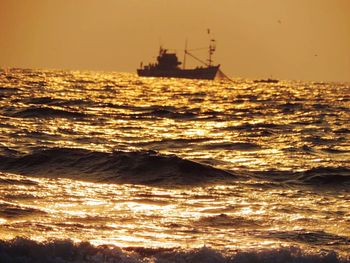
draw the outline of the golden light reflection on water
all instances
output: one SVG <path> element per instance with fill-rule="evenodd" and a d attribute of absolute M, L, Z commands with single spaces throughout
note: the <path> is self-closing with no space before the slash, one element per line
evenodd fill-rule
<path fill-rule="evenodd" d="M 70 122 L 61 118 L 47 118 L 40 120 L 8 119 L 9 124 L 17 126 L 17 134 L 22 136 L 14 141 L 10 139 L 5 144 L 18 149 L 21 144 L 22 151 L 35 145 L 65 147 L 87 148 L 92 150 L 109 151 L 116 149 L 134 150 L 139 149 L 152 149 L 176 154 L 191 159 L 205 159 L 209 156 L 222 161 L 216 164 L 220 167 L 233 170 L 238 163 L 242 167 L 257 170 L 264 170 L 270 167 L 280 167 L 285 170 L 304 169 L 312 168 L 322 162 L 324 166 L 333 165 L 332 160 L 345 162 L 347 158 L 340 154 L 327 159 L 316 155 L 306 155 L 302 158 L 296 158 L 292 151 L 288 152 L 288 148 L 299 149 L 313 142 L 306 139 L 305 128 L 318 137 L 316 129 L 324 127 L 318 123 L 327 120 L 329 124 L 337 122 L 336 116 L 330 114 L 325 117 L 323 113 L 306 111 L 297 111 L 298 107 L 308 108 L 313 105 L 314 99 L 327 92 L 327 96 L 321 96 L 325 103 L 336 100 L 340 107 L 350 106 L 347 100 L 337 98 L 337 86 L 328 85 L 305 87 L 303 83 L 296 83 L 281 82 L 276 85 L 253 84 L 243 80 L 233 84 L 202 81 L 146 78 L 140 79 L 130 74 L 110 74 L 82 72 L 53 72 L 47 71 L 35 76 L 27 77 L 26 81 L 45 83 L 45 86 L 21 90 L 22 95 L 39 98 L 53 98 L 59 101 L 49 104 L 52 109 L 61 110 L 63 109 L 87 115 Z M 192 144 L 174 144 L 169 147 L 161 143 L 164 139 L 171 140 L 186 139 L 190 140 L 205 139 L 212 144 L 230 142 L 235 143 L 248 142 L 260 149 L 233 151 L 229 148 L 207 149 L 205 140 Z M 25 136 L 28 131 L 41 133 L 48 137 L 44 140 L 30 139 Z M 322 133 L 322 139 L 330 141 L 338 139 L 331 132 Z M 350 146 L 344 141 L 338 144 L 336 149 L 346 151 Z M 19 102 L 11 105 L 18 108 L 29 106 Z M 276 132 L 274 126 L 285 127 L 285 132 Z M 317 150 L 322 150 L 323 144 L 315 145 Z M 254 130 L 253 136 L 247 137 L 247 132 Z M 152 114 L 152 109 L 165 111 Z M 259 128 L 258 124 L 267 124 L 266 128 Z M 306 125 L 300 126 L 295 124 L 304 121 Z M 339 118 L 346 119 L 342 111 Z M 64 100 L 71 103 L 65 104 L 58 100 Z M 9 106 L 3 101 L 0 106 Z M 81 105 L 73 103 L 81 100 Z M 25 82 L 18 84 L 29 85 Z"/>
<path fill-rule="evenodd" d="M 247 181 L 238 184 L 174 189 L 132 185 L 99 184 L 62 179 L 29 178 L 38 185 L 24 185 L 20 187 L 13 185 L 0 185 L 0 195 L 5 196 L 10 192 L 15 196 L 27 196 L 23 199 L 3 199 L 14 207 L 19 207 L 24 210 L 30 208 L 36 210 L 30 213 L 0 221 L 0 239 L 9 239 L 18 236 L 27 236 L 33 239 L 40 240 L 51 238 L 70 238 L 76 240 L 87 240 L 95 244 L 112 244 L 124 247 L 129 246 L 142 246 L 147 245 L 153 247 L 183 247 L 192 248 L 206 245 L 220 249 L 233 249 L 268 248 L 296 244 L 294 239 L 280 239 L 275 236 L 302 231 L 316 232 L 320 229 L 333 235 L 350 236 L 350 231 L 348 225 L 349 215 L 349 198 L 344 198 L 344 193 L 320 194 L 316 191 L 295 189 L 278 189 L 262 190 L 261 182 Z M 6 174 L 6 179 L 21 180 L 29 179 L 16 175 Z M 318 247 L 301 242 L 297 244 L 308 249 L 317 251 Z M 342 245 L 335 248 L 342 252 Z"/>
<path fill-rule="evenodd" d="M 88 149 L 94 152 L 111 152 L 115 150 L 154 150 L 213 165 L 219 168 L 250 173 L 257 171 L 303 171 L 319 167 L 335 167 L 348 165 L 350 146 L 348 142 L 348 119 L 349 97 L 343 92 L 344 86 L 331 84 L 321 85 L 282 81 L 276 85 L 258 84 L 245 80 L 238 80 L 234 83 L 165 79 L 141 79 L 131 74 L 72 72 L 48 72 L 30 76 L 8 85 L 19 89 L 6 100 L 0 100 L 0 106 L 5 112 L 1 117 L 1 146 L 27 153 L 34 149 L 50 147 L 67 147 Z M 171 189 L 137 185 L 122 185 L 82 182 L 66 179 L 29 178 L 35 185 L 19 183 L 26 177 L 10 174 L 0 174 L 0 178 L 18 180 L 18 184 L 0 184 L 0 201 L 16 211 L 17 216 L 0 218 L 0 238 L 9 239 L 19 235 L 41 240 L 49 238 L 68 238 L 76 240 L 88 240 L 96 244 L 114 244 L 119 246 L 196 247 L 206 245 L 221 249 L 269 248 L 281 245 L 298 245 L 317 250 L 319 245 L 302 241 L 302 233 L 319 234 L 333 250 L 346 251 L 346 241 L 337 240 L 336 236 L 349 237 L 350 205 L 348 192 L 319 190 L 303 186 L 299 188 L 273 182 L 253 179 L 232 182 L 232 184 L 203 187 L 175 188 Z M 42 107 L 54 109 L 59 116 L 10 117 L 20 109 Z M 60 115 L 59 110 L 64 110 L 76 117 L 68 118 Z M 34 99 L 49 99 L 44 107 Z"/>

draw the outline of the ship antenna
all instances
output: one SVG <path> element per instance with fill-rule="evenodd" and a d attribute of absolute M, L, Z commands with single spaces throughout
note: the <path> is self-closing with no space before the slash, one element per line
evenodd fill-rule
<path fill-rule="evenodd" d="M 186 58 L 187 54 L 188 50 L 187 52 L 188 39 L 186 39 L 185 44 L 184 54 L 183 65 L 183 69 L 185 69 L 186 65 Z"/>
<path fill-rule="evenodd" d="M 162 38 L 160 37 L 158 38 L 159 46 L 159 54 L 160 56 L 163 50 L 163 47 Z"/>

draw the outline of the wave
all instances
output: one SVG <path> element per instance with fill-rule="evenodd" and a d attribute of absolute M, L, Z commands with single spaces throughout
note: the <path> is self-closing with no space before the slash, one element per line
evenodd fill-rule
<path fill-rule="evenodd" d="M 240 131 L 244 132 L 251 131 L 268 130 L 266 131 L 272 130 L 270 131 L 276 130 L 281 131 L 279 130 L 285 131 L 291 128 L 290 127 L 289 125 L 284 125 L 272 123 L 246 123 L 242 124 L 233 126 L 229 126 L 223 129 L 230 131 Z"/>
<path fill-rule="evenodd" d="M 238 176 L 211 166 L 180 158 L 175 155 L 165 155 L 152 151 L 140 151 L 132 152 L 116 151 L 111 153 L 103 152 L 97 152 L 84 149 L 62 148 L 50 148 L 50 149 L 35 151 L 29 154 L 18 156 L 0 156 L 0 170 L 26 175 L 53 177 L 66 177 L 74 179 L 98 182 L 128 183 L 139 184 L 182 184 L 186 185 L 190 184 L 213 183 L 219 180 L 230 180 L 234 179 Z"/>
<path fill-rule="evenodd" d="M 11 87 L 0 87 L 0 95 L 4 93 L 15 93 L 19 91 L 20 90 L 19 88 Z"/>
<path fill-rule="evenodd" d="M 336 138 L 323 138 L 320 136 L 306 136 L 304 139 L 304 141 L 309 142 L 315 145 L 331 145 L 339 143 L 345 140 L 346 139 L 342 137 Z"/>
<path fill-rule="evenodd" d="M 282 171 L 271 171 L 255 172 L 256 176 L 260 178 L 268 179 L 294 184 L 310 185 L 327 186 L 343 186 L 350 185 L 350 169 L 346 167 L 316 167 L 302 172 Z"/>
<path fill-rule="evenodd" d="M 295 112 L 293 111 L 302 110 L 304 108 L 304 104 L 300 103 L 286 103 L 279 105 L 280 110 L 284 113 Z"/>
<path fill-rule="evenodd" d="M 20 180 L 5 178 L 0 178 L 0 186 L 1 184 L 4 185 L 21 185 L 34 186 L 38 184 L 39 183 L 30 180 L 24 179 Z"/>
<path fill-rule="evenodd" d="M 119 109 L 125 109 L 134 112 L 134 114 L 130 114 L 129 118 L 130 117 L 137 118 L 147 118 L 154 117 L 158 118 L 181 119 L 190 119 L 198 117 L 199 112 L 193 109 L 189 109 L 185 107 L 165 106 L 158 105 L 146 106 L 125 105 L 125 104 L 122 105 L 110 103 L 105 103 L 104 106 L 107 107 Z"/>
<path fill-rule="evenodd" d="M 23 217 L 31 216 L 35 214 L 44 214 L 45 212 L 34 208 L 28 207 L 22 207 L 3 202 L 0 202 L 0 217 L 8 219 L 13 219 Z"/>
<path fill-rule="evenodd" d="M 88 105 L 92 105 L 93 103 L 91 100 L 87 99 L 60 99 L 49 97 L 36 97 L 32 98 L 19 99 L 16 101 L 21 102 L 27 104 L 44 105 L 63 106 L 77 106 Z"/>
<path fill-rule="evenodd" d="M 220 214 L 218 215 L 202 217 L 198 220 L 194 222 L 194 224 L 203 227 L 203 226 L 208 227 L 233 227 L 231 226 L 238 227 L 260 227 L 260 222 L 255 221 L 255 220 L 237 216 L 230 216 L 226 214 Z"/>
<path fill-rule="evenodd" d="M 209 138 L 202 137 L 200 138 L 175 138 L 177 139 L 165 138 L 160 140 L 156 140 L 144 142 L 139 142 L 133 143 L 137 146 L 143 148 L 161 150 L 175 149 L 177 148 L 182 149 L 189 146 L 195 147 L 198 143 L 208 142 Z"/>
<path fill-rule="evenodd" d="M 297 179 L 305 183 L 318 184 L 335 184 L 350 183 L 350 169 L 345 167 L 316 167 L 318 168 L 313 168 L 304 172 L 297 174 Z"/>
<path fill-rule="evenodd" d="M 142 184 L 153 185 L 190 185 L 225 182 L 232 182 L 237 179 L 253 178 L 273 181 L 286 184 L 299 185 L 344 186 L 350 186 L 350 169 L 346 167 L 317 167 L 302 172 L 271 170 L 267 171 L 244 171 L 236 172 L 219 169 L 207 164 L 203 161 L 200 163 L 181 158 L 175 155 L 168 155 L 160 154 L 154 151 L 138 151 L 130 152 L 124 151 L 100 152 L 76 148 L 51 148 L 42 150 L 36 150 L 28 154 L 10 154 L 0 155 L 0 171 L 26 175 L 58 178 L 62 177 L 97 182 Z M 251 150 L 259 150 L 256 144 L 220 145 L 220 149 Z M 14 183 L 19 184 L 28 184 L 32 181 L 10 181 L 0 178 L 0 184 Z M 209 144 L 202 147 L 214 149 L 216 145 Z"/>
<path fill-rule="evenodd" d="M 27 104 L 52 104 L 50 103 L 54 102 L 58 100 L 50 97 L 34 97 L 36 98 L 32 98 L 18 99 L 18 101 L 21 101 Z"/>
<path fill-rule="evenodd" d="M 262 148 L 257 144 L 253 143 L 241 142 L 224 142 L 220 143 L 212 143 L 203 145 L 203 148 L 211 150 L 217 150 L 215 149 L 224 150 L 228 150 L 247 151 L 254 151 L 259 150 Z"/>
<path fill-rule="evenodd" d="M 299 152 L 311 154 L 315 153 L 315 149 L 314 148 L 307 145 L 304 145 L 300 147 L 288 147 L 283 149 L 283 151 L 288 152 Z"/>
<path fill-rule="evenodd" d="M 327 148 L 322 149 L 320 149 L 324 152 L 332 154 L 343 154 L 350 153 L 350 150 L 336 149 L 332 147 Z"/>
<path fill-rule="evenodd" d="M 296 241 L 296 242 L 312 244 L 317 245 L 326 245 L 324 244 L 331 245 L 350 245 L 350 238 L 344 236 L 340 236 L 333 234 L 327 233 L 323 231 L 307 231 L 303 230 L 283 231 L 275 231 L 271 230 L 273 231 L 269 231 L 267 235 L 265 234 L 261 235 L 261 237 L 270 238 L 276 238 L 281 240 Z"/>
<path fill-rule="evenodd" d="M 294 262 L 303 263 L 350 263 L 350 258 L 342 258 L 333 251 L 321 251 L 318 253 L 308 253 L 297 247 L 291 247 L 271 249 L 230 252 L 221 251 L 206 247 L 188 250 L 184 250 L 176 248 L 156 248 L 134 247 L 126 248 L 122 249 L 118 247 L 110 245 L 106 245 L 94 246 L 87 242 L 75 243 L 70 240 L 54 240 L 39 242 L 23 238 L 17 238 L 7 241 L 0 241 L 0 254 L 1 262 L 8 263 L 26 262 L 27 263 L 40 263 L 44 262 L 61 263 L 77 262 L 86 263 L 109 262 L 147 263 L 148 262 L 185 262 L 200 262 L 205 263 L 209 262 L 228 263 L 266 263 L 279 262 L 290 263 Z"/>
<path fill-rule="evenodd" d="M 66 111 L 68 110 L 55 109 L 47 107 L 30 107 L 28 108 L 20 109 L 15 111 L 15 112 L 9 114 L 9 116 L 13 117 L 24 118 L 83 118 L 87 115 L 79 112 Z"/>
<path fill-rule="evenodd" d="M 350 134 L 350 129 L 345 128 L 341 128 L 336 130 L 335 129 L 334 133 L 339 134 Z"/>
<path fill-rule="evenodd" d="M 178 119 L 192 119 L 197 117 L 199 116 L 195 113 L 191 111 L 187 110 L 175 109 L 177 110 L 171 110 L 167 108 L 163 107 L 159 107 L 157 108 L 151 107 L 148 112 L 138 114 L 132 116 L 143 117 L 155 117 L 159 118 Z"/>
<path fill-rule="evenodd" d="M 18 154 L 19 153 L 15 150 L 3 145 L 0 145 L 0 155 L 5 155 L 9 156 L 12 155 L 10 156 L 14 155 L 13 156 Z M 0 127 L 2 127 L 1 124 Z"/>

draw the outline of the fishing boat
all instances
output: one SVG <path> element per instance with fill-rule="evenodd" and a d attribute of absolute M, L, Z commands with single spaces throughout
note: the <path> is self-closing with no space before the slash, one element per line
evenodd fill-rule
<path fill-rule="evenodd" d="M 280 80 L 269 78 L 267 79 L 265 79 L 253 80 L 254 83 L 278 83 L 279 81 Z"/>
<path fill-rule="evenodd" d="M 192 54 L 187 48 L 187 41 L 186 41 L 184 53 L 184 59 L 183 63 L 178 60 L 176 53 L 171 53 L 166 49 L 160 47 L 158 56 L 157 57 L 157 62 L 143 66 L 141 62 L 140 69 L 137 69 L 137 75 L 144 77 L 158 77 L 177 78 L 198 79 L 202 79 L 213 80 L 219 70 L 220 65 L 213 65 L 212 56 L 216 49 L 215 40 L 211 38 L 208 50 L 209 56 L 206 63 Z M 199 66 L 195 68 L 189 69 L 185 68 L 187 55 L 202 63 L 204 66 Z M 180 66 L 182 63 L 182 69 Z"/>

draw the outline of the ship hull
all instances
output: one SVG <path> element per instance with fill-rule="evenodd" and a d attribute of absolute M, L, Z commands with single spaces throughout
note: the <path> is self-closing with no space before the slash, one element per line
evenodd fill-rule
<path fill-rule="evenodd" d="M 144 77 L 159 77 L 176 78 L 197 79 L 202 79 L 213 80 L 215 77 L 219 69 L 219 65 L 217 66 L 212 66 L 203 68 L 187 69 L 176 69 L 166 70 L 154 68 L 150 69 L 138 69 L 137 72 L 138 75 Z"/>

